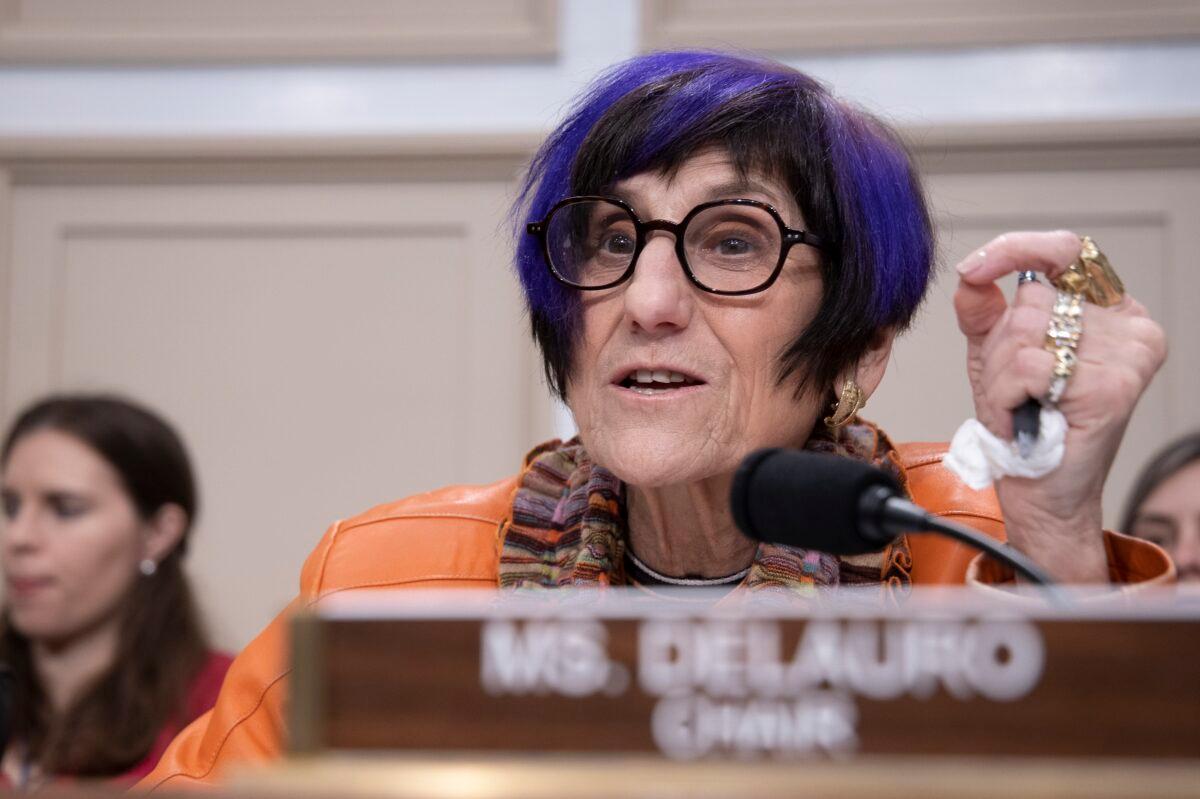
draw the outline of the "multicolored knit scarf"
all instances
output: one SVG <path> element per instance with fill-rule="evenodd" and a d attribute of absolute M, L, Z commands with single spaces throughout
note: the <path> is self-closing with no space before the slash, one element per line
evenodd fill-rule
<path fill-rule="evenodd" d="M 514 496 L 511 518 L 501 530 L 499 585 L 505 588 L 539 588 L 622 585 L 627 582 L 624 568 L 626 539 L 623 484 L 610 472 L 592 462 L 578 439 L 563 443 L 555 441 L 540 446 L 527 456 L 525 470 Z M 898 602 L 910 587 L 911 553 L 903 536 L 880 553 L 841 558 L 826 553 L 764 543 L 759 546 L 749 572 L 737 590 L 783 592 L 813 598 L 819 589 L 841 585 L 881 585 L 887 599 Z M 857 419 L 833 435 L 823 427 L 811 437 L 805 449 L 868 462 L 891 473 L 908 490 L 892 443 L 876 426 Z"/>

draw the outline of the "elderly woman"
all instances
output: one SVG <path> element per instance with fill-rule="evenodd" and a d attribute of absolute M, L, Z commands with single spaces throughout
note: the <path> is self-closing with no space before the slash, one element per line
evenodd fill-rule
<path fill-rule="evenodd" d="M 898 591 L 915 582 L 963 582 L 971 555 L 947 543 L 903 537 L 880 553 L 850 558 L 754 543 L 736 530 L 728 505 L 732 477 L 742 458 L 760 446 L 804 448 L 869 462 L 893 473 L 916 501 L 938 512 L 954 512 L 1024 551 L 1061 580 L 1080 583 L 1163 581 L 1171 576 L 1170 563 L 1157 547 L 1101 530 L 1101 487 L 1135 402 L 1165 356 L 1163 332 L 1129 296 L 1103 308 L 1069 292 L 1063 309 L 1047 284 L 1027 282 L 1010 308 L 995 281 L 1018 270 L 1035 270 L 1057 281 L 1081 252 L 1081 238 L 1070 232 L 1008 234 L 987 244 L 958 267 L 957 309 L 979 421 L 997 438 L 1011 439 L 1012 411 L 1029 397 L 1053 396 L 1067 423 L 1064 460 L 1042 479 L 1002 479 L 995 497 L 963 487 L 939 462 L 943 446 L 900 447 L 855 413 L 881 382 L 893 339 L 912 319 L 930 280 L 934 246 L 921 188 L 903 148 L 881 123 L 835 99 L 812 79 L 775 63 L 711 53 L 667 53 L 634 58 L 600 77 L 543 145 L 531 165 L 518 208 L 522 224 L 516 261 L 550 384 L 574 412 L 580 437 L 535 448 L 516 476 L 485 487 L 452 487 L 377 508 L 332 527 L 304 567 L 296 609 L 336 591 L 417 586 L 538 587 L 683 584 L 812 596 L 815 587 L 867 583 Z M 170 786 L 217 779 L 230 763 L 277 756 L 283 737 L 282 705 L 288 668 L 283 652 L 284 622 L 276 621 L 237 659 L 214 711 L 185 731 L 143 786 Z M 1081 322 L 1084 333 L 1047 352 L 1048 326 Z M 976 565 L 977 581 L 1012 579 Z"/>

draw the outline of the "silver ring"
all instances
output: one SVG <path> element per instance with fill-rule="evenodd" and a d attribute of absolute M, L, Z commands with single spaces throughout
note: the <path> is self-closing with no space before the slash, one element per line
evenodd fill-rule
<path fill-rule="evenodd" d="M 1018 286 L 1027 284 L 1028 283 L 1035 283 L 1039 282 L 1036 272 L 1032 270 L 1023 270 L 1018 272 L 1017 276 Z"/>

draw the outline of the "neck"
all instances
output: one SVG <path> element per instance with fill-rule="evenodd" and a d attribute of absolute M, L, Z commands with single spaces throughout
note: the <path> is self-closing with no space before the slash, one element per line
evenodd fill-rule
<path fill-rule="evenodd" d="M 669 576 L 722 577 L 745 569 L 752 561 L 758 545 L 737 531 L 728 506 L 732 475 L 724 475 L 693 483 L 652 488 L 628 486 L 627 505 L 630 546 L 639 559 L 656 571 Z"/>
<path fill-rule="evenodd" d="M 88 685 L 103 674 L 115 660 L 118 640 L 118 619 L 105 620 L 84 632 L 73 636 L 69 640 L 52 642 L 34 641 L 31 648 L 32 664 L 54 713 L 59 714 L 66 712 Z"/>

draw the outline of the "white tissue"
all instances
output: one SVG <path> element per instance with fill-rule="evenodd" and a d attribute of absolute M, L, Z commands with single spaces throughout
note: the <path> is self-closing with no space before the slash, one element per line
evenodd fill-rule
<path fill-rule="evenodd" d="M 1058 409 L 1041 407 L 1039 421 L 1039 436 L 1029 457 L 1021 458 L 1015 442 L 1003 441 L 994 435 L 976 419 L 969 419 L 962 424 L 953 437 L 949 450 L 942 463 L 973 489 L 982 490 L 1001 477 L 1010 476 L 1036 478 L 1051 472 L 1059 466 L 1064 455 L 1067 424 L 1064 416 Z"/>

